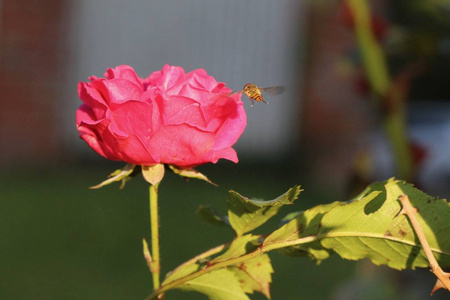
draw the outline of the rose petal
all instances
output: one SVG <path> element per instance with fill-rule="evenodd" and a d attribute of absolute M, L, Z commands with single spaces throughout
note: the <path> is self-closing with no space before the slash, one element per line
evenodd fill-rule
<path fill-rule="evenodd" d="M 206 71 L 203 69 L 198 69 L 193 71 L 192 70 L 193 83 L 194 81 L 196 85 L 201 87 L 211 92 L 212 90 L 216 88 L 217 84 L 218 84 L 214 77 L 207 75 Z"/>
<path fill-rule="evenodd" d="M 123 65 L 106 71 L 105 78 L 91 77 L 91 82 L 79 83 L 79 95 L 84 103 L 77 111 L 76 120 L 80 135 L 93 149 L 106 158 L 142 165 L 150 165 L 160 163 L 170 164 L 182 167 L 189 167 L 211 162 L 215 163 L 221 158 L 238 162 L 236 152 L 231 147 L 242 133 L 246 125 L 246 116 L 239 94 L 230 95 L 231 90 L 223 83 L 219 83 L 203 69 L 198 69 L 185 74 L 184 69 L 180 67 L 165 65 L 161 71 L 154 72 L 146 79 L 139 78 L 130 66 Z"/>
<path fill-rule="evenodd" d="M 245 129 L 247 123 L 247 119 L 245 111 L 242 102 L 236 103 L 236 109 L 226 117 L 219 129 L 217 130 L 215 143 L 213 147 L 214 150 L 223 149 L 231 146 L 235 144 Z"/>
<path fill-rule="evenodd" d="M 209 92 L 202 88 L 192 86 L 190 83 L 186 83 L 180 90 L 178 93 L 178 96 L 183 96 L 189 98 L 190 98 L 201 104 L 209 104 L 213 101 L 212 100 L 216 95 Z"/>
<path fill-rule="evenodd" d="M 106 73 L 103 75 L 108 79 L 124 79 L 129 81 L 133 83 L 137 86 L 143 88 L 142 83 L 142 81 L 137 75 L 132 67 L 127 65 L 121 65 L 114 68 L 108 68 Z"/>
<path fill-rule="evenodd" d="M 183 68 L 178 66 L 171 66 L 166 64 L 161 71 L 160 76 L 154 84 L 160 86 L 165 90 L 167 91 L 174 87 L 175 85 L 179 84 L 180 80 L 183 80 L 183 77 L 185 73 Z"/>
<path fill-rule="evenodd" d="M 200 131 L 190 126 L 184 124 L 182 125 L 174 125 L 161 127 L 152 138 L 147 146 L 150 153 L 159 153 L 161 162 L 180 166 L 195 165 L 204 162 L 199 162 L 199 158 L 202 158 L 206 153 L 210 151 L 214 143 L 215 136 L 214 134 Z"/>
<path fill-rule="evenodd" d="M 215 163 L 220 159 L 226 159 L 236 163 L 238 162 L 238 159 L 236 151 L 232 148 L 230 147 L 225 149 L 217 150 L 213 150 L 209 152 L 208 153 L 204 158 L 205 162 L 210 162 Z"/>
<path fill-rule="evenodd" d="M 134 135 L 140 139 L 143 144 L 146 144 L 147 142 L 156 131 L 158 128 L 159 122 L 155 124 L 153 123 L 154 119 L 152 118 L 153 114 L 153 109 L 158 107 L 152 103 L 135 101 L 128 101 L 123 103 L 114 103 L 110 105 L 110 117 L 111 121 L 110 128 L 114 134 L 122 136 Z"/>
<path fill-rule="evenodd" d="M 139 140 L 136 136 L 132 135 L 125 137 L 115 135 L 110 131 L 109 126 L 110 121 L 106 119 L 101 122 L 93 125 L 82 122 L 78 127 L 81 138 L 86 141 L 91 148 L 104 157 L 113 160 L 117 160 L 135 164 L 153 164 L 158 163 Z"/>
<path fill-rule="evenodd" d="M 105 119 L 103 118 L 97 118 L 97 117 L 93 111 L 88 105 L 84 104 L 77 109 L 76 114 L 76 124 L 79 125 L 83 122 L 83 123 L 90 124 L 90 125 L 97 124 Z"/>
<path fill-rule="evenodd" d="M 226 87 L 226 84 L 221 82 L 219 82 L 211 91 L 212 93 L 223 94 L 227 94 L 232 92 L 232 90 L 230 88 Z M 241 94 L 237 94 L 235 95 L 239 95 Z M 239 98 L 240 100 L 240 95 Z"/>
<path fill-rule="evenodd" d="M 209 104 L 201 106 L 204 115 L 206 119 L 207 127 L 205 130 L 215 132 L 220 128 L 227 119 L 232 114 L 236 111 L 237 107 L 236 101 L 231 97 L 226 96 L 222 95 L 217 95 L 211 98 L 212 101 Z"/>
<path fill-rule="evenodd" d="M 104 100 L 102 96 L 97 89 L 91 87 L 91 83 L 80 82 L 78 85 L 78 93 L 79 97 L 84 103 L 86 105 L 91 109 L 93 115 L 97 118 L 104 118 L 105 114 L 107 110 L 107 107 Z"/>
<path fill-rule="evenodd" d="M 194 100 L 189 98 L 178 96 L 172 96 L 162 102 L 162 113 L 163 117 L 162 121 L 164 125 L 174 125 L 187 124 L 196 127 L 200 129 L 205 128 L 206 125 L 202 110 L 199 104 Z"/>
<path fill-rule="evenodd" d="M 140 86 L 138 86 L 132 82 L 125 79 L 112 79 L 110 80 L 101 80 L 95 81 L 91 83 L 92 87 L 96 88 L 102 95 L 108 105 L 111 103 L 119 103 L 131 100 L 138 100 L 144 91 Z"/>

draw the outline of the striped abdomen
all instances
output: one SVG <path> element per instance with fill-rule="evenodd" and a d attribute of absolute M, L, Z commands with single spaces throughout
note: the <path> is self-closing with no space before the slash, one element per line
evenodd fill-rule
<path fill-rule="evenodd" d="M 258 102 L 265 102 L 261 92 L 260 88 L 255 85 L 255 84 L 250 83 L 245 85 L 243 90 L 247 97 Z"/>

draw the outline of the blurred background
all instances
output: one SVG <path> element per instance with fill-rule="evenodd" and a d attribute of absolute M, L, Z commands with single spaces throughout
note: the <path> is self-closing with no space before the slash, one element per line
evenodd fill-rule
<path fill-rule="evenodd" d="M 187 71 L 201 67 L 234 90 L 240 90 L 248 81 L 263 86 L 283 85 L 288 88 L 284 94 L 266 98 L 270 104 L 245 105 L 249 125 L 236 146 L 240 161 L 237 165 L 226 162 L 200 167 L 220 188 L 194 181 L 186 182 L 168 174 L 161 187 L 162 272 L 166 273 L 182 262 L 233 237 L 231 232 L 202 223 L 194 213 L 199 204 L 210 204 L 224 215 L 227 191 L 233 189 L 249 197 L 274 198 L 295 184 L 301 184 L 305 190 L 293 211 L 332 201 L 349 199 L 369 183 L 394 176 L 410 181 L 431 195 L 446 198 L 450 195 L 450 88 L 447 77 L 450 67 L 450 0 L 375 0 L 319 1 L 277 0 L 220 1 L 86 0 L 1 0 L 0 5 L 0 141 L 0 231 L 1 299 L 143 299 L 151 292 L 151 278 L 142 256 L 141 239 L 149 235 L 147 188 L 141 177 L 135 178 L 123 191 L 114 185 L 95 191 L 87 189 L 124 164 L 107 161 L 95 153 L 79 138 L 75 125 L 75 111 L 81 103 L 77 95 L 77 83 L 92 75 L 101 76 L 107 68 L 123 64 L 130 64 L 142 78 L 168 64 L 182 66 Z M 318 266 L 307 258 L 288 258 L 273 252 L 272 299 L 426 299 L 435 280 L 429 271 L 397 272 L 365 262 L 348 262 L 334 256 Z M 206 299 L 201 294 L 169 292 L 165 299 Z M 440 290 L 432 299 L 449 296 Z M 277 226 L 278 218 L 265 228 Z M 263 299 L 262 295 L 252 295 L 252 299 Z"/>

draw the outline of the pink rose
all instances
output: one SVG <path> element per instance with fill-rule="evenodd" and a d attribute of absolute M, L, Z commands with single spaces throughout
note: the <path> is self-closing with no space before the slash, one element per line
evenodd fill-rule
<path fill-rule="evenodd" d="M 106 71 L 105 78 L 90 77 L 90 82 L 79 82 L 78 93 L 83 103 L 76 112 L 76 123 L 80 136 L 95 151 L 106 158 L 141 165 L 168 164 L 186 168 L 210 162 L 215 163 L 221 158 L 237 162 L 237 154 L 232 147 L 241 135 L 246 125 L 246 116 L 240 94 L 228 94 L 232 91 L 223 83 L 219 83 L 203 69 L 198 69 L 186 74 L 181 67 L 165 65 L 161 71 L 154 72 L 146 79 L 139 78 L 130 66 L 123 65 Z"/>

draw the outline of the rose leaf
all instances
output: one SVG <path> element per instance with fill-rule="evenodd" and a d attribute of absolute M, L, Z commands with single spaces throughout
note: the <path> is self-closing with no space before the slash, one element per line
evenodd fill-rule
<path fill-rule="evenodd" d="M 291 204 L 296 200 L 301 191 L 300 186 L 295 186 L 282 195 L 273 200 L 266 201 L 258 199 L 250 199 L 241 195 L 235 191 L 230 191 L 230 195 L 227 200 L 229 222 L 238 236 L 257 228 L 263 224 L 272 217 L 278 213 L 278 212 L 284 205 Z"/>

